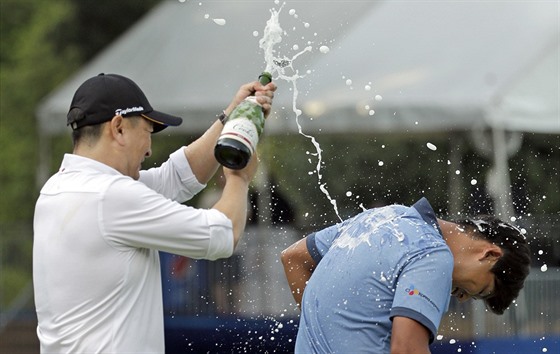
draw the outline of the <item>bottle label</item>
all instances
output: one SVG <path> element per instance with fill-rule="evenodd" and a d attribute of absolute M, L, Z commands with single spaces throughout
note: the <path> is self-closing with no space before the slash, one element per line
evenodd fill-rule
<path fill-rule="evenodd" d="M 227 121 L 223 128 L 219 139 L 230 138 L 238 141 L 242 143 L 248 147 L 252 154 L 254 153 L 259 139 L 259 135 L 255 126 L 253 122 L 249 119 L 245 117 L 237 117 L 228 121 Z"/>

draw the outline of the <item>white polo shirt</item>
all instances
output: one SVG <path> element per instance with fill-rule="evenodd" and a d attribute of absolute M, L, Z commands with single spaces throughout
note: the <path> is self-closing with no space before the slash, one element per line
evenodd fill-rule
<path fill-rule="evenodd" d="M 43 188 L 36 205 L 34 221 L 33 273 L 36 309 L 38 318 L 37 334 L 40 340 L 42 353 L 164 353 L 163 307 L 159 257 L 159 250 L 198 259 L 216 259 L 230 256 L 233 251 L 232 222 L 223 214 L 216 210 L 195 209 L 178 203 L 189 199 L 205 187 L 196 180 L 181 148 L 170 156 L 169 160 L 160 167 L 141 172 L 140 180 L 136 181 L 97 161 L 71 154 L 65 155 L 59 172 L 50 178 Z"/>

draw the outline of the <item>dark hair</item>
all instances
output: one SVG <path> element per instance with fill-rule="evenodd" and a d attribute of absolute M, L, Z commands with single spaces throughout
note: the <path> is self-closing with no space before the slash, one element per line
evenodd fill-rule
<path fill-rule="evenodd" d="M 72 131 L 72 140 L 74 148 L 82 141 L 87 140 L 92 143 L 97 141 L 101 135 L 102 130 L 102 126 L 108 122 L 102 122 L 104 123 L 90 125 L 86 125 Z M 77 121 L 81 119 L 85 116 L 82 110 L 78 108 L 74 108 L 69 111 L 68 115 L 68 119 L 73 121 Z M 140 116 L 128 116 L 127 119 L 134 125 L 138 124 L 141 118 Z"/>
<path fill-rule="evenodd" d="M 491 297 L 484 299 L 487 308 L 495 314 L 503 314 L 504 312 L 518 296 L 520 291 L 524 287 L 524 282 L 530 271 L 530 250 L 525 237 L 521 231 L 516 227 L 500 220 L 494 216 L 484 215 L 480 215 L 476 217 L 458 221 L 456 223 L 465 227 L 477 237 L 485 240 L 500 247 L 503 254 L 497 261 L 491 270 L 495 276 L 495 290 Z"/>
<path fill-rule="evenodd" d="M 97 124 L 93 125 L 87 125 L 77 129 L 73 129 L 72 134 L 72 140 L 74 148 L 83 140 L 97 141 L 101 134 L 101 128 L 102 124 Z M 68 119 L 73 121 L 77 121 L 86 116 L 81 109 L 77 108 L 72 108 L 68 114 Z"/>

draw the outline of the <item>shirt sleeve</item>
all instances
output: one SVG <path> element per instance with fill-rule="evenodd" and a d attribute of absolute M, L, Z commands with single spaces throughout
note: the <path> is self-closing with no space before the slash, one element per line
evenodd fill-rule
<path fill-rule="evenodd" d="M 116 180 L 109 186 L 103 195 L 100 205 L 100 227 L 108 242 L 115 247 L 125 250 L 130 247 L 155 249 L 196 259 L 215 259 L 229 257 L 233 252 L 233 234 L 231 221 L 223 214 L 216 210 L 197 209 L 174 202 L 157 193 L 142 183 L 124 177 Z"/>
<path fill-rule="evenodd" d="M 184 153 L 184 147 L 182 147 L 171 154 L 168 160 L 158 167 L 140 171 L 140 176 L 139 181 L 160 194 L 170 199 L 181 203 L 190 199 L 207 186 L 199 182 L 193 172 Z"/>
<path fill-rule="evenodd" d="M 390 317 L 400 316 L 413 319 L 425 326 L 430 332 L 430 343 L 434 341 L 442 316 L 447 310 L 449 303 L 451 290 L 453 265 L 453 258 L 449 250 L 443 247 L 428 250 L 425 254 L 415 257 L 409 261 L 399 276 L 391 311 Z"/>
<path fill-rule="evenodd" d="M 306 244 L 309 252 L 317 265 L 327 252 L 330 247 L 338 235 L 339 230 L 338 225 L 334 225 L 322 230 L 315 233 L 310 234 L 306 239 Z"/>

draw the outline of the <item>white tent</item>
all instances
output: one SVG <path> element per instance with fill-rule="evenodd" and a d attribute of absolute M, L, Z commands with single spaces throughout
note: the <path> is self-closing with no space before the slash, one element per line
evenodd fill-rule
<path fill-rule="evenodd" d="M 560 131 L 558 104 L 559 3 L 555 1 L 515 2 L 480 1 L 472 2 L 427 1 L 291 1 L 285 4 L 280 15 L 280 23 L 286 34 L 277 49 L 278 56 L 290 57 L 310 41 L 314 51 L 302 54 L 292 65 L 303 74 L 310 68 L 312 72 L 299 81 L 298 106 L 306 108 L 315 118 L 309 129 L 325 131 L 373 131 L 409 128 L 428 130 L 469 129 L 475 124 L 500 125 L 509 130 L 545 132 Z M 254 79 L 266 65 L 258 43 L 272 8 L 280 8 L 273 0 L 250 1 L 206 2 L 167 0 L 162 3 L 44 100 L 37 110 L 41 131 L 49 135 L 65 132 L 65 117 L 73 92 L 84 80 L 101 72 L 115 72 L 129 76 L 139 83 L 155 107 L 182 115 L 186 120 L 182 127 L 168 132 L 203 131 L 211 118 L 224 106 L 241 83 Z M 281 89 L 276 97 L 289 111 L 278 116 L 284 118 L 291 115 L 291 84 L 278 82 Z M 270 121 L 270 130 L 295 129 L 294 124 Z M 376 113 L 372 117 L 364 107 L 369 104 Z M 325 54 L 319 51 L 323 44 L 331 50 Z M 225 25 L 219 25 L 212 20 L 225 19 Z M 375 94 L 382 95 L 383 101 L 374 101 Z"/>
<path fill-rule="evenodd" d="M 290 58 L 309 45 L 313 51 L 303 53 L 292 62 L 292 67 L 305 77 L 297 81 L 298 95 L 296 106 L 304 111 L 300 119 L 304 130 L 309 133 L 471 131 L 491 129 L 496 169 L 504 205 L 509 204 L 506 132 L 560 133 L 559 96 L 559 1 L 421 1 L 337 1 L 287 0 L 281 10 L 280 23 L 286 34 L 276 49 L 277 56 Z M 272 8 L 277 9 L 283 4 L 277 1 L 190 1 L 166 0 L 46 98 L 36 110 L 42 137 L 66 132 L 65 117 L 73 92 L 84 80 L 101 72 L 124 74 L 139 83 L 156 109 L 180 115 L 186 120 L 181 127 L 165 130 L 170 133 L 202 132 L 227 104 L 240 84 L 254 79 L 266 66 L 258 43 Z M 279 88 L 275 101 L 275 113 L 267 122 L 266 133 L 297 132 L 291 83 L 278 81 Z M 321 46 L 329 47 L 330 51 L 320 50 Z"/>

